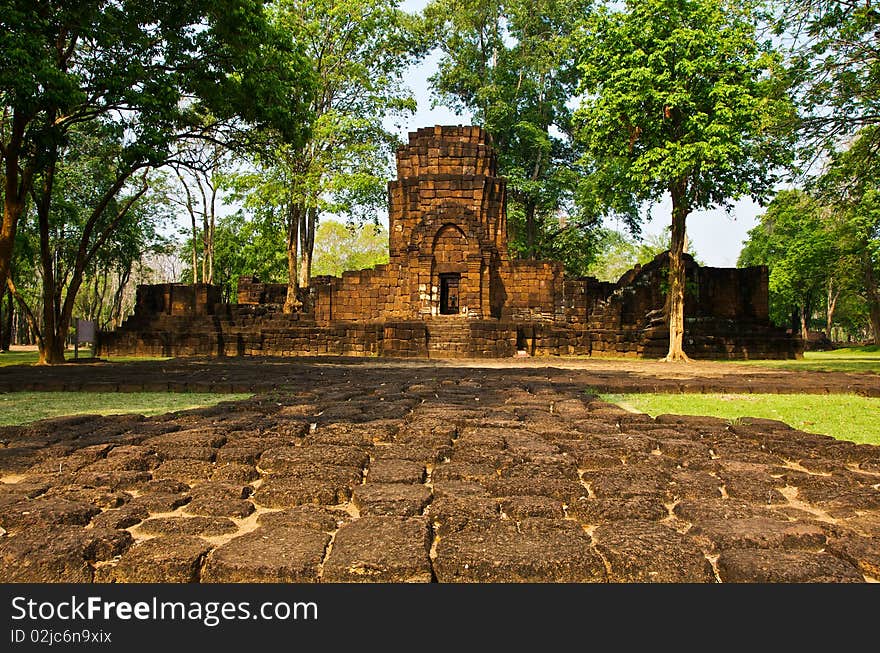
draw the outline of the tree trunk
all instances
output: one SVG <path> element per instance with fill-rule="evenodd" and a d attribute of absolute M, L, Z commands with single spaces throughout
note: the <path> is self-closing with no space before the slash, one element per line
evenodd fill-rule
<path fill-rule="evenodd" d="M 809 306 L 805 304 L 801 308 L 800 324 L 801 330 L 800 334 L 803 341 L 807 343 L 809 339 L 809 332 L 810 310 Z"/>
<path fill-rule="evenodd" d="M 826 315 L 826 335 L 829 340 L 832 340 L 833 318 L 836 308 L 836 304 L 839 298 L 841 290 L 839 286 L 835 288 L 833 277 L 829 279 L 827 290 Z"/>
<path fill-rule="evenodd" d="M 3 156 L 3 174 L 4 178 L 3 197 L 3 218 L 0 227 L 0 289 L 5 289 L 11 273 L 12 257 L 18 222 L 24 212 L 32 178 L 32 167 L 28 166 L 22 170 L 20 157 L 23 138 L 27 122 L 21 111 L 14 111 L 9 129 L 9 141 L 4 143 Z"/>
<path fill-rule="evenodd" d="M 317 224 L 317 209 L 313 207 L 308 207 L 301 212 L 300 242 L 300 263 L 299 284 L 300 288 L 309 288 L 310 282 L 314 244 L 314 237 Z"/>
<path fill-rule="evenodd" d="M 669 348 L 665 361 L 669 362 L 690 360 L 683 350 L 685 269 L 683 255 L 685 243 L 686 219 L 689 211 L 686 202 L 685 192 L 686 188 L 686 180 L 680 180 L 671 187 L 672 203 L 672 227 L 669 260 L 668 294 L 667 301 L 669 325 Z"/>
<path fill-rule="evenodd" d="M 300 215 L 300 207 L 291 203 L 288 208 L 287 243 L 288 283 L 283 312 L 287 314 L 294 313 L 302 305 L 299 301 L 298 294 L 298 258 Z"/>
<path fill-rule="evenodd" d="M 874 344 L 880 344 L 880 288 L 878 288 L 878 282 L 870 252 L 866 250 L 863 260 L 863 270 L 871 324 L 873 335 Z"/>
<path fill-rule="evenodd" d="M 7 298 L 7 305 L 6 310 L 3 316 L 3 323 L 0 327 L 0 351 L 9 351 L 12 343 L 12 336 L 13 318 L 14 308 L 12 292 L 7 290 L 5 294 Z"/>
<path fill-rule="evenodd" d="M 40 256 L 42 269 L 43 301 L 43 328 L 42 337 L 39 347 L 39 365 L 50 365 L 65 363 L 64 353 L 67 331 L 61 331 L 59 317 L 62 290 L 56 279 L 53 253 L 50 241 L 49 213 L 56 166 L 54 156 L 43 173 L 43 182 L 37 207 L 40 241 Z"/>

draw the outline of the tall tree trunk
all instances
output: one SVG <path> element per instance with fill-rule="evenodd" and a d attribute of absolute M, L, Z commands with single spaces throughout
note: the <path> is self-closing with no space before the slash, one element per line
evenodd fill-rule
<path fill-rule="evenodd" d="M 841 292 L 840 286 L 835 286 L 833 276 L 828 279 L 827 290 L 826 313 L 826 335 L 829 340 L 832 340 L 833 318 L 836 309 L 836 305 Z"/>
<path fill-rule="evenodd" d="M 291 202 L 288 207 L 287 244 L 288 282 L 283 312 L 287 314 L 294 313 L 301 305 L 298 296 L 298 272 L 298 259 L 300 216 L 300 207 Z"/>
<path fill-rule="evenodd" d="M 863 260 L 863 270 L 871 324 L 873 334 L 874 344 L 880 344 L 880 288 L 878 288 L 878 280 L 870 253 L 866 248 Z"/>
<path fill-rule="evenodd" d="M 300 231 L 300 263 L 299 284 L 300 288 L 309 288 L 310 282 L 315 232 L 317 224 L 317 208 L 309 207 L 302 211 L 302 221 Z"/>
<path fill-rule="evenodd" d="M 53 251 L 51 247 L 50 238 L 49 216 L 56 164 L 54 156 L 43 172 L 43 181 L 37 209 L 40 237 L 40 256 L 43 275 L 43 320 L 42 341 L 39 350 L 39 365 L 53 365 L 65 362 L 64 354 L 66 342 L 67 331 L 59 321 L 62 288 L 57 282 Z"/>
<path fill-rule="evenodd" d="M 808 304 L 804 304 L 801 308 L 800 325 L 801 329 L 800 334 L 803 341 L 807 343 L 809 339 L 809 326 L 811 310 Z"/>
<path fill-rule="evenodd" d="M 211 187 L 211 196 L 209 210 L 209 216 L 207 244 L 206 258 L 208 259 L 208 277 L 205 279 L 206 283 L 214 284 L 214 240 L 216 221 L 216 202 L 217 190 L 215 181 L 212 178 Z"/>
<path fill-rule="evenodd" d="M 686 219 L 689 212 L 685 195 L 686 187 L 686 180 L 679 180 L 670 188 L 672 199 L 672 221 L 671 242 L 669 254 L 669 293 L 667 299 L 669 326 L 669 349 L 665 360 L 669 362 L 690 360 L 683 350 L 684 320 L 684 302 L 685 272 L 683 255 L 686 236 Z"/>
<path fill-rule="evenodd" d="M 7 290 L 4 294 L 7 298 L 7 304 L 6 309 L 3 315 L 3 323 L 0 327 L 0 351 L 9 351 L 13 340 L 12 336 L 13 318 L 14 308 L 12 292 Z"/>
<path fill-rule="evenodd" d="M 3 156 L 3 173 L 4 177 L 3 198 L 3 218 L 0 227 L 0 289 L 5 289 L 11 273 L 12 258 L 18 223 L 24 213 L 32 179 L 33 169 L 30 164 L 22 170 L 20 157 L 23 138 L 28 120 L 20 110 L 15 110 L 12 117 L 8 141 L 4 143 Z"/>

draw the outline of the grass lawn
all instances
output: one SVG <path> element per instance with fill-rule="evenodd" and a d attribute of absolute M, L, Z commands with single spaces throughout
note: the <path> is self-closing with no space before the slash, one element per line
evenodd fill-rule
<path fill-rule="evenodd" d="M 786 394 L 607 394 L 603 399 L 629 409 L 655 416 L 662 414 L 700 415 L 720 417 L 732 421 L 741 417 L 754 417 L 780 420 L 797 429 L 861 443 L 880 444 L 880 398 L 871 398 L 848 394 L 826 395 Z"/>
<path fill-rule="evenodd" d="M 0 353 L 0 367 L 16 365 L 31 365 L 36 364 L 39 358 L 38 352 L 34 350 L 18 350 Z M 105 357 L 101 360 L 106 360 L 110 362 L 134 362 L 150 360 L 169 360 L 169 357 L 135 357 L 129 356 L 121 357 Z M 71 349 L 66 352 L 66 358 L 67 362 L 74 362 L 74 353 Z M 87 358 L 90 354 L 89 350 L 86 349 L 80 352 L 80 358 Z"/>
<path fill-rule="evenodd" d="M 770 360 L 732 361 L 733 364 L 749 366 L 753 365 L 792 370 L 842 372 L 880 373 L 880 346 L 872 345 L 861 347 L 843 348 L 830 351 L 823 351 L 805 352 L 803 359 L 793 360 Z"/>
<path fill-rule="evenodd" d="M 98 414 L 103 415 L 127 413 L 143 414 L 147 416 L 217 404 L 222 401 L 234 401 L 249 398 L 251 394 L 177 393 L 145 392 L 135 393 L 35 392 L 0 393 L 0 426 L 18 425 L 46 418 L 84 414 Z"/>

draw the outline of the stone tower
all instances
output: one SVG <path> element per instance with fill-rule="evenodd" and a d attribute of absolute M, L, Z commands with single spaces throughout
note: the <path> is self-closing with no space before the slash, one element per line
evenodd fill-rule
<path fill-rule="evenodd" d="M 409 135 L 409 143 L 397 151 L 398 179 L 389 183 L 389 221 L 391 262 L 409 271 L 410 304 L 417 316 L 457 315 L 480 319 L 499 316 L 504 303 L 504 292 L 500 272 L 508 263 L 505 205 L 505 180 L 497 176 L 496 158 L 489 135 L 484 129 L 474 126 L 436 126 L 417 130 Z"/>

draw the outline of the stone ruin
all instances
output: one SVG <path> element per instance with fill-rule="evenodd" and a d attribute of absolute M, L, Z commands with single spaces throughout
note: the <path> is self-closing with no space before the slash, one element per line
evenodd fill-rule
<path fill-rule="evenodd" d="M 253 355 L 323 355 L 450 357 L 506 357 L 516 355 L 614 355 L 662 357 L 668 349 L 668 329 L 662 314 L 668 262 L 666 253 L 626 273 L 616 284 L 585 278 L 566 278 L 560 262 L 510 259 L 507 245 L 506 180 L 498 176 L 496 158 L 488 132 L 476 126 L 434 126 L 409 134 L 409 143 L 397 151 L 398 179 L 388 184 L 390 262 L 368 269 L 344 272 L 341 277 L 315 276 L 302 311 L 290 315 L 281 312 L 287 287 L 244 276 L 239 281 L 237 303 L 222 303 L 218 286 L 171 284 L 138 286 L 135 312 L 118 330 L 99 334 L 99 355 L 218 356 Z M 687 277 L 685 351 L 695 358 L 794 358 L 803 351 L 800 341 L 769 322 L 767 267 L 735 269 L 701 267 L 686 256 Z"/>

